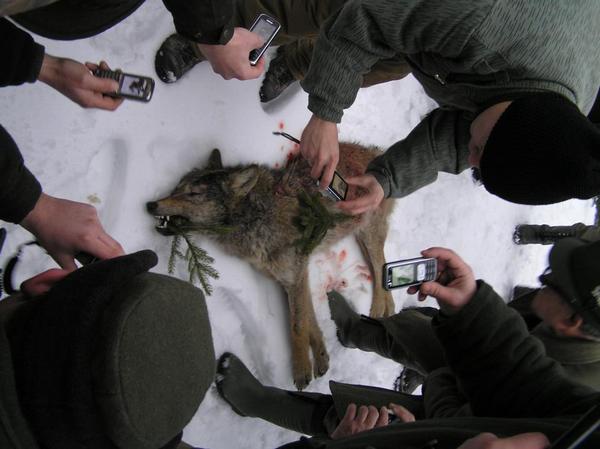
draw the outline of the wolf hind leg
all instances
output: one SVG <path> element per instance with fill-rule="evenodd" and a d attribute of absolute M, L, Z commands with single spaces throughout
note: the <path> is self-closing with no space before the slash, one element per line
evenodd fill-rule
<path fill-rule="evenodd" d="M 368 226 L 358 231 L 356 238 L 372 274 L 372 282 L 373 294 L 370 312 L 370 316 L 375 317 L 387 317 L 395 313 L 393 299 L 390 291 L 384 290 L 382 285 L 382 267 L 385 262 L 384 249 L 384 245 L 388 230 L 387 217 L 387 211 L 378 208 L 374 213 Z"/>
<path fill-rule="evenodd" d="M 311 382 L 313 375 L 313 367 L 309 355 L 309 347 L 313 352 L 315 363 L 314 371 L 316 375 L 321 375 L 328 369 L 328 356 L 323 341 L 321 332 L 317 324 L 308 285 L 307 267 L 304 267 L 295 285 L 288 289 L 288 300 L 289 304 L 292 347 L 292 358 L 293 380 L 299 391 L 303 389 Z"/>

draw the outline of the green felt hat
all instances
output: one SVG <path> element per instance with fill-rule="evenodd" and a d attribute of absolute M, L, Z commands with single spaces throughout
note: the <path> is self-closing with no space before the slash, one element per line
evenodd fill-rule
<path fill-rule="evenodd" d="M 190 284 L 167 276 L 147 272 L 156 262 L 156 255 L 150 251 L 141 251 L 134 254 L 92 264 L 72 273 L 42 297 L 25 301 L 10 309 L 0 307 L 0 355 L 3 359 L 0 373 L 0 447 L 36 448 L 26 444 L 34 438 L 45 449 L 91 448 L 96 449 L 165 449 L 174 447 L 180 442 L 182 429 L 194 415 L 214 377 L 215 361 L 209 320 L 203 293 Z M 12 369 L 5 369 L 5 349 L 12 355 Z M 3 341 L 2 336 L 8 336 L 9 346 Z M 13 438 L 15 444 L 3 444 Z"/>

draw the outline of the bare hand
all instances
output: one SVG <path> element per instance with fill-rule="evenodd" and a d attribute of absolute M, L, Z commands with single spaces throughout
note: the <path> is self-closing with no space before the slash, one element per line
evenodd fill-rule
<path fill-rule="evenodd" d="M 33 210 L 26 216 L 21 225 L 34 234 L 41 244 L 61 267 L 71 271 L 77 268 L 73 257 L 78 253 L 86 252 L 100 259 L 107 259 L 125 254 L 121 245 L 105 232 L 98 219 L 96 209 L 90 205 L 52 197 L 42 193 Z"/>
<path fill-rule="evenodd" d="M 202 53 L 210 63 L 214 72 L 220 75 L 227 80 L 234 78 L 241 80 L 245 80 L 258 78 L 264 71 L 265 62 L 262 56 L 256 65 L 252 66 L 249 61 L 249 55 L 251 51 L 259 47 L 263 44 L 263 40 L 258 34 L 251 32 L 244 28 L 236 27 L 233 35 L 230 41 L 224 45 L 197 44 Z"/>
<path fill-rule="evenodd" d="M 458 449 L 544 449 L 549 448 L 550 444 L 547 438 L 543 433 L 528 433 L 520 434 L 505 438 L 499 438 L 493 434 L 489 433 L 482 433 L 472 438 L 465 441 Z"/>
<path fill-rule="evenodd" d="M 321 119 L 313 114 L 301 136 L 300 151 L 302 155 L 308 162 L 311 167 L 311 176 L 319 181 L 321 188 L 326 188 L 331 182 L 336 167 L 339 160 L 339 148 L 337 124 Z"/>
<path fill-rule="evenodd" d="M 384 191 L 382 187 L 374 176 L 369 174 L 365 174 L 357 177 L 346 178 L 349 188 L 347 200 L 336 204 L 339 209 L 352 215 L 364 213 L 376 209 L 384 199 Z"/>
<path fill-rule="evenodd" d="M 20 289 L 26 296 L 33 297 L 41 295 L 45 293 L 51 289 L 53 285 L 61 280 L 69 274 L 69 270 L 55 268 L 43 272 L 33 277 L 26 280 L 21 283 Z"/>
<path fill-rule="evenodd" d="M 357 409 L 356 404 L 350 404 L 347 408 L 345 415 L 331 435 L 331 439 L 337 439 L 349 436 L 361 432 L 375 428 L 386 426 L 389 420 L 387 408 L 383 407 L 379 410 L 373 406 L 361 406 Z"/>
<path fill-rule="evenodd" d="M 419 300 L 422 301 L 429 295 L 435 298 L 440 306 L 440 308 L 445 314 L 450 315 L 458 312 L 470 301 L 476 290 L 476 283 L 472 270 L 454 251 L 444 248 L 434 247 L 420 252 L 425 257 L 437 259 L 438 271 L 439 275 L 437 280 L 423 283 L 420 287 L 410 287 L 407 291 L 410 295 L 419 292 Z"/>
<path fill-rule="evenodd" d="M 389 403 L 389 408 L 400 422 L 406 423 L 411 422 L 415 422 L 415 418 L 414 414 L 404 407 L 393 403 Z"/>
<path fill-rule="evenodd" d="M 49 85 L 76 103 L 85 108 L 96 108 L 108 110 L 114 110 L 121 105 L 123 99 L 109 97 L 104 93 L 116 92 L 119 86 L 117 82 L 111 79 L 101 78 L 95 76 L 90 72 L 99 66 L 91 63 L 82 64 L 68 58 L 59 58 L 45 54 L 38 79 Z M 100 68 L 108 70 L 108 65 L 104 62 L 100 62 Z"/>

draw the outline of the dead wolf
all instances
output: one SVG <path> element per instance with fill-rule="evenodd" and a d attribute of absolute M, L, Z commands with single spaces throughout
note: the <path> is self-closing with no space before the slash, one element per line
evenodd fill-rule
<path fill-rule="evenodd" d="M 328 369 L 329 357 L 315 316 L 308 283 L 308 256 L 295 245 L 301 234 L 294 224 L 300 212 L 298 197 L 303 190 L 310 195 L 317 193 L 316 183 L 310 176 L 310 167 L 303 159 L 298 158 L 293 169 L 275 169 L 256 164 L 231 167 L 223 167 L 219 150 L 214 149 L 205 168 L 193 170 L 184 176 L 170 195 L 157 201 L 147 203 L 147 211 L 167 223 L 162 233 L 169 233 L 169 223 L 184 223 L 205 228 L 218 227 L 229 228 L 229 233 L 211 235 L 228 251 L 248 261 L 255 267 L 277 280 L 287 291 L 290 313 L 293 371 L 293 379 L 298 390 L 306 387 L 312 378 L 323 375 Z M 373 317 L 387 316 L 395 312 L 391 293 L 382 288 L 382 266 L 385 260 L 383 250 L 388 228 L 387 221 L 392 209 L 393 199 L 382 202 L 377 210 L 344 220 L 328 230 L 317 249 L 323 249 L 347 235 L 355 236 L 372 273 L 373 295 L 370 313 Z M 369 162 L 381 152 L 377 150 L 343 142 L 340 146 L 340 160 L 337 169 L 343 177 L 363 174 Z M 321 202 L 331 213 L 339 213 L 331 199 L 321 198 Z M 309 354 L 309 346 L 314 358 L 312 364 Z"/>

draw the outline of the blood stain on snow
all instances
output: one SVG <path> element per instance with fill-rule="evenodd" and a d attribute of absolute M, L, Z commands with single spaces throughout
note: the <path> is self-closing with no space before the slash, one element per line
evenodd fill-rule
<path fill-rule="evenodd" d="M 284 125 L 285 126 L 283 121 L 280 121 L 278 125 L 279 129 L 282 130 L 284 129 Z"/>

